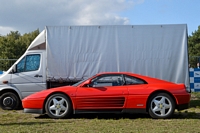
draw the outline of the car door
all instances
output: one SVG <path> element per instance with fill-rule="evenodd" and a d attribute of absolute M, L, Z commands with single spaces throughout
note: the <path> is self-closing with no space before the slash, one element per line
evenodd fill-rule
<path fill-rule="evenodd" d="M 129 93 L 129 95 L 127 99 L 126 108 L 130 108 L 134 109 L 139 108 L 146 108 L 146 102 L 149 95 L 149 93 L 148 89 L 146 89 L 148 86 L 147 82 L 144 80 L 133 76 L 125 75 L 124 74 L 125 84 L 123 85 L 127 86 Z"/>
<path fill-rule="evenodd" d="M 82 87 L 78 88 L 76 95 L 76 109 L 119 109 L 124 107 L 127 95 L 128 95 L 127 87 L 125 86 L 123 86 L 123 75 L 115 74 L 104 74 L 106 75 L 101 75 L 91 80 L 91 82 L 90 86 L 86 87 Z"/>
<path fill-rule="evenodd" d="M 39 53 L 30 53 L 23 57 L 16 65 L 16 72 L 12 73 L 10 81 L 11 85 L 18 89 L 20 91 L 23 98 L 33 93 L 46 89 L 46 85 L 44 72 L 43 67 L 44 67 L 42 63 L 44 63 L 43 58 L 43 53 L 37 52 Z"/>

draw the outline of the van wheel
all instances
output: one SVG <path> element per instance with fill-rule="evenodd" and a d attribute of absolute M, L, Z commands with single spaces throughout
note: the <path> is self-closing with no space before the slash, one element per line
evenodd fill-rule
<path fill-rule="evenodd" d="M 14 93 L 10 92 L 5 92 L 7 93 L 2 94 L 0 98 L 0 107 L 4 110 L 13 110 L 18 109 L 18 108 L 20 104 L 20 100 L 18 96 Z"/>
<path fill-rule="evenodd" d="M 153 118 L 159 119 L 170 118 L 173 114 L 175 110 L 175 102 L 171 96 L 165 93 L 157 93 L 153 95 L 150 99 L 148 105 L 148 109 L 149 115 Z"/>

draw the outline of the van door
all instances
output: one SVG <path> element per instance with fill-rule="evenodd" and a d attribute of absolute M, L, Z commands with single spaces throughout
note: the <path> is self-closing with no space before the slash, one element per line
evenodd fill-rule
<path fill-rule="evenodd" d="M 23 57 L 16 65 L 16 69 L 14 73 L 12 75 L 11 73 L 10 83 L 18 89 L 21 93 L 23 98 L 33 93 L 46 89 L 46 82 L 44 64 L 45 62 L 43 56 L 44 53 L 40 52 L 42 53 L 30 53 Z"/>

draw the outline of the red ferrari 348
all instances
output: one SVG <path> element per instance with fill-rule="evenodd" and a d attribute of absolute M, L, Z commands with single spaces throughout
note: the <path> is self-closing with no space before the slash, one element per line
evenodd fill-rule
<path fill-rule="evenodd" d="M 190 92 L 187 92 L 184 84 L 177 84 L 170 82 L 158 79 L 140 75 L 126 72 L 108 72 L 98 74 L 86 80 L 77 83 L 71 86 L 66 86 L 45 90 L 31 95 L 23 99 L 22 102 L 25 113 L 35 113 L 42 114 L 47 113 L 48 116 L 52 118 L 64 118 L 69 117 L 71 113 L 77 114 L 78 113 L 147 113 L 153 118 L 170 118 L 174 113 L 175 109 L 180 110 L 186 109 L 189 107 L 190 97 Z"/>

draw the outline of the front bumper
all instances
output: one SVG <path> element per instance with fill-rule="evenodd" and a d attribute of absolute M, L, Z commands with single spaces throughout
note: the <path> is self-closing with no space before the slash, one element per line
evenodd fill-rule
<path fill-rule="evenodd" d="M 31 109 L 25 108 L 24 111 L 24 113 L 28 113 L 39 114 L 43 114 L 43 109 Z"/>

